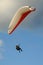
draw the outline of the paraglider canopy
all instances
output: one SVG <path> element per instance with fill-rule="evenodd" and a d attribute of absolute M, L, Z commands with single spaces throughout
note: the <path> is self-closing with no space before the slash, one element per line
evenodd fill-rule
<path fill-rule="evenodd" d="M 24 20 L 27 15 L 36 10 L 36 8 L 29 6 L 24 6 L 19 9 L 18 10 L 15 14 L 11 21 L 9 26 L 8 29 L 8 34 L 11 34 L 17 27 L 17 25 L 18 27 L 20 23 Z"/>

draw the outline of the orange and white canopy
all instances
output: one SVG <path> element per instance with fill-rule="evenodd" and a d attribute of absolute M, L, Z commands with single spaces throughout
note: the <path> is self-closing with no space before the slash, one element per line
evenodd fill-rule
<path fill-rule="evenodd" d="M 17 27 L 24 19 L 27 15 L 36 10 L 37 9 L 30 6 L 24 6 L 19 9 L 18 10 L 15 14 L 11 21 L 9 26 L 8 29 L 8 34 L 11 34 Z"/>

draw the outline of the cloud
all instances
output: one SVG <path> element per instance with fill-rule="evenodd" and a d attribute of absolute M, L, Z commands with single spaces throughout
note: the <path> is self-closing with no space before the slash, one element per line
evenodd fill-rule
<path fill-rule="evenodd" d="M 1 39 L 0 41 L 0 47 L 4 46 L 3 45 L 3 41 Z"/>
<path fill-rule="evenodd" d="M 34 27 L 43 27 L 43 9 L 41 12 L 40 10 L 34 18 L 33 21 L 34 21 L 33 24 Z"/>
<path fill-rule="evenodd" d="M 5 52 L 4 45 L 3 41 L 1 39 L 0 41 L 0 60 L 3 60 L 4 58 L 3 52 L 4 53 Z"/>

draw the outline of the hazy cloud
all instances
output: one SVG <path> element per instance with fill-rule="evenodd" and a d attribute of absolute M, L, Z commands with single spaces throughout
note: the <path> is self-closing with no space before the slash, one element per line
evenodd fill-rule
<path fill-rule="evenodd" d="M 4 46 L 3 45 L 3 41 L 1 39 L 0 41 L 0 47 Z"/>
<path fill-rule="evenodd" d="M 4 43 L 1 39 L 0 42 L 0 60 L 4 59 L 4 57 L 3 53 L 5 52 L 4 45 Z"/>

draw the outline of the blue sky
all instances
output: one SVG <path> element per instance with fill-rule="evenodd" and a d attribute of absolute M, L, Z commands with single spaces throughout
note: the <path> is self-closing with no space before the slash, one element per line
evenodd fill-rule
<path fill-rule="evenodd" d="M 19 64 L 17 65 L 23 64 L 27 65 L 25 64 L 29 65 L 27 64 L 32 65 L 36 65 L 37 64 L 38 65 L 43 64 L 43 36 L 40 31 L 40 33 L 38 32 L 33 32 L 35 31 L 31 32 L 33 31 L 29 31 L 19 28 L 20 29 L 16 29 L 15 33 L 13 33 L 10 37 L 8 34 L 4 34 L 0 33 L 1 34 L 0 39 L 3 40 L 3 45 L 4 43 L 3 49 L 6 51 L 2 52 L 4 57 L 1 61 L 0 59 L 1 62 L 0 63 L 2 65 L 11 65 L 14 64 L 12 65 L 16 64 L 15 65 Z M 23 52 L 19 53 L 16 51 L 15 46 L 16 44 L 20 44 L 21 48 L 22 46 Z M 39 33 L 39 34 L 38 35 L 38 33 Z"/>
<path fill-rule="evenodd" d="M 10 14 L 7 14 L 3 12 L 4 13 L 0 15 L 1 18 L 0 19 L 2 22 L 0 24 L 1 25 L 0 28 L 0 65 L 43 65 L 43 6 L 42 8 L 43 2 L 42 4 L 43 1 L 41 0 L 33 0 L 33 2 L 31 1 L 30 3 L 30 0 L 29 1 L 28 3 L 28 0 L 24 1 L 26 0 L 22 1 L 24 0 L 20 1 L 21 0 L 18 1 L 16 0 L 16 1 L 12 0 L 11 0 L 12 2 L 12 3 L 17 1 L 17 3 L 19 4 L 16 5 L 16 3 L 14 8 L 14 5 L 9 5 L 13 7 L 8 7 L 11 8 L 9 11 L 9 13 Z M 32 13 L 28 16 L 27 17 L 23 22 L 24 23 L 21 23 L 17 29 L 10 35 L 7 33 L 7 27 L 9 23 L 9 22 L 11 19 L 16 10 L 21 6 L 23 6 L 24 5 L 31 5 L 37 8 L 37 11 L 33 13 Z M 18 54 L 18 50 L 17 52 L 15 48 L 16 44 L 20 44 L 20 45 L 23 50 L 23 52 L 19 53 Z M 17 5 L 18 5 L 18 7 L 16 7 Z M 12 11 L 11 9 L 14 9 Z M 8 23 L 5 22 L 9 21 L 8 22 Z M 2 26 L 3 23 L 4 26 Z M 8 13 L 8 11 L 6 12 Z M 11 14 L 11 18 L 10 16 Z M 11 13 L 10 11 L 11 10 Z M 4 15 L 5 14 L 5 17 Z"/>

